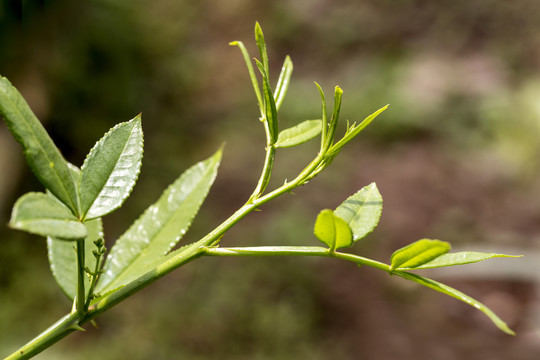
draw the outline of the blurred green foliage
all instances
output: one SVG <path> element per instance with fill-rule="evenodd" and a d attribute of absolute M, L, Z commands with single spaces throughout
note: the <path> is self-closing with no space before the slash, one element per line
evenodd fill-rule
<path fill-rule="evenodd" d="M 386 201 L 380 229 L 358 250 L 382 258 L 409 239 L 430 236 L 464 245 L 481 240 L 495 245 L 532 246 L 540 237 L 540 203 L 538 178 L 539 128 L 540 1 L 530 0 L 506 2 L 456 0 L 451 2 L 374 0 L 265 1 L 109 0 L 71 1 L 67 0 L 0 1 L 0 70 L 25 96 L 68 160 L 81 165 L 84 155 L 105 130 L 142 112 L 146 143 L 141 179 L 128 203 L 104 225 L 109 245 L 181 171 L 215 151 L 215 143 L 227 142 L 224 160 L 215 186 L 186 240 L 192 242 L 248 198 L 262 164 L 264 135 L 257 119 L 256 104 L 239 52 L 227 42 L 242 39 L 254 54 L 251 32 L 256 19 L 262 23 L 269 46 L 271 71 L 276 75 L 286 53 L 290 55 L 295 65 L 291 86 L 281 112 L 283 127 L 321 116 L 314 79 L 328 90 L 338 83 L 344 90 L 343 117 L 358 122 L 375 107 L 391 104 L 383 120 L 375 122 L 355 145 L 345 150 L 330 172 L 293 197 L 280 199 L 224 238 L 225 244 L 260 244 L 317 243 L 311 234 L 316 212 L 375 180 Z M 37 357 L 44 359 L 117 359 L 124 356 L 133 359 L 324 359 L 387 358 L 534 359 L 539 346 L 527 337 L 500 338 L 459 303 L 397 286 L 369 271 L 312 259 L 209 259 L 188 266 L 155 284 L 98 320 L 100 329 L 71 337 Z M 45 241 L 7 230 L 7 209 L 0 219 L 0 354 L 12 351 L 69 309 L 46 269 Z M 517 279 L 509 283 L 491 280 L 495 311 L 510 311 L 512 327 L 520 333 L 533 331 L 528 320 L 535 286 Z M 311 157 L 285 151 L 277 158 L 276 181 L 280 182 Z M 20 194 L 39 187 L 25 169 L 4 206 L 6 210 Z M 482 300 L 477 282 L 461 288 Z M 400 326 L 418 318 L 417 325 L 404 333 Z M 346 164 L 354 160 L 363 163 L 364 173 Z M 418 341 L 428 344 L 420 355 L 413 345 Z M 413 313 L 411 303 L 420 303 L 424 313 Z M 260 232 L 266 223 L 274 223 L 271 233 Z M 304 151 L 316 151 L 309 143 Z"/>

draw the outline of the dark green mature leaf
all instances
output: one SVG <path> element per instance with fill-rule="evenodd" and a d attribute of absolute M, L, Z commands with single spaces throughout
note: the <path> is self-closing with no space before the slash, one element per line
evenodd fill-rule
<path fill-rule="evenodd" d="M 382 197 L 375 183 L 371 183 L 360 190 L 350 197 L 337 207 L 334 213 L 348 223 L 351 228 L 353 233 L 354 241 L 357 241 L 363 238 L 374 230 L 380 219 L 382 211 Z"/>
<path fill-rule="evenodd" d="M 132 190 L 139 175 L 143 152 L 143 138 L 140 114 L 130 121 L 116 125 L 101 139 L 97 142 L 88 155 L 82 167 L 79 182 L 79 190 L 82 216 L 86 219 L 98 218 L 113 211 L 122 205 Z"/>
<path fill-rule="evenodd" d="M 135 223 L 120 237 L 111 250 L 104 267 L 105 272 L 101 277 L 98 286 L 98 292 L 111 290 L 114 288 L 128 283 L 146 272 L 146 264 L 153 262 L 167 253 L 184 235 L 198 211 L 210 188 L 216 176 L 222 153 L 221 149 L 208 159 L 195 165 L 182 174 L 173 184 L 168 187 L 155 204 L 149 207 Z"/>
<path fill-rule="evenodd" d="M 394 274 L 422 285 L 457 299 L 470 305 L 486 314 L 497 327 L 504 332 L 510 335 L 515 335 L 514 331 L 511 330 L 505 322 L 501 319 L 490 309 L 482 303 L 471 297 L 451 287 L 428 278 L 423 277 L 416 274 L 403 271 L 396 271 Z"/>
<path fill-rule="evenodd" d="M 24 195 L 15 203 L 9 225 L 14 228 L 43 236 L 51 236 L 65 240 L 77 240 L 86 237 L 87 233 L 85 226 L 75 217 L 69 208 L 57 200 L 43 193 L 30 192 Z"/>
<path fill-rule="evenodd" d="M 451 249 L 450 244 L 444 241 L 427 239 L 423 239 L 415 242 L 395 251 L 391 257 L 391 263 L 390 270 L 405 268 L 415 268 L 429 262 L 446 253 Z"/>
<path fill-rule="evenodd" d="M 275 103 L 270 84 L 268 74 L 261 63 L 257 59 L 256 61 L 257 65 L 263 77 L 263 92 L 264 104 L 265 118 L 268 123 L 268 126 L 272 143 L 276 142 L 279 130 L 278 125 L 276 104 Z"/>
<path fill-rule="evenodd" d="M 287 91 L 289 86 L 289 84 L 293 69 L 293 64 L 291 58 L 286 55 L 278 81 L 274 95 L 274 99 L 276 104 L 276 109 L 279 110 L 282 104 Z"/>
<path fill-rule="evenodd" d="M 20 93 L 11 84 L 6 78 L 0 76 L 0 113 L 4 118 L 8 128 L 16 139 L 22 146 L 28 164 L 40 182 L 71 210 L 74 214 L 78 215 L 78 200 L 74 182 L 70 174 L 67 163 L 45 129 L 36 117 Z"/>
<path fill-rule="evenodd" d="M 332 250 L 345 247 L 350 247 L 353 243 L 353 238 L 351 229 L 347 223 L 342 219 L 334 214 L 332 210 L 327 209 L 320 212 L 315 223 L 314 229 L 314 233 L 317 238 L 328 246 Z"/>
<path fill-rule="evenodd" d="M 450 253 L 444 254 L 422 265 L 412 268 L 408 268 L 400 267 L 400 270 L 410 270 L 425 269 L 436 268 L 468 264 L 482 261 L 494 258 L 505 257 L 521 257 L 521 255 L 510 255 L 494 253 L 472 252 L 462 252 Z"/>
<path fill-rule="evenodd" d="M 299 124 L 290 128 L 284 130 L 280 132 L 276 144 L 276 148 L 292 147 L 307 142 L 315 137 L 320 134 L 321 130 L 321 120 L 307 120 Z"/>
<path fill-rule="evenodd" d="M 48 256 L 51 270 L 56 281 L 64 293 L 72 300 L 77 296 L 77 256 L 75 243 L 63 241 L 53 238 L 47 237 Z M 102 219 L 98 218 L 84 223 L 89 234 L 85 240 L 85 266 L 93 271 L 96 264 L 96 258 L 92 253 L 96 248 L 94 241 L 103 237 Z M 86 281 L 85 288 L 88 293 L 90 285 L 90 277 L 85 277 Z"/>

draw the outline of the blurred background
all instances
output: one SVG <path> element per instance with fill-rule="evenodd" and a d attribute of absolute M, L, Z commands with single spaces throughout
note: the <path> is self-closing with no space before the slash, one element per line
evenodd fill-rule
<path fill-rule="evenodd" d="M 527 254 L 525 258 L 496 261 L 428 274 L 490 305 L 519 334 L 513 338 L 497 330 L 482 313 L 458 301 L 376 271 L 326 259 L 280 258 L 212 258 L 198 260 L 148 287 L 98 319 L 99 330 L 87 325 L 87 332 L 73 334 L 36 358 L 43 359 L 418 359 L 537 359 L 540 352 L 539 258 L 540 237 L 540 2 L 533 0 L 498 1 L 340 0 L 273 1 L 91 0 L 83 2 L 64 0 L 0 1 L 0 71 L 21 91 L 68 160 L 80 166 L 90 148 L 111 127 L 142 112 L 146 154 L 139 182 L 124 207 L 104 220 L 108 247 L 184 169 L 212 154 L 223 142 L 227 145 L 217 181 L 183 243 L 197 240 L 243 204 L 255 186 L 264 158 L 264 135 L 258 117 L 255 97 L 239 50 L 227 43 L 241 39 L 255 57 L 253 29 L 256 20 L 263 26 L 270 54 L 271 75 L 276 82 L 285 54 L 290 54 L 295 66 L 291 86 L 279 116 L 282 128 L 320 117 L 320 98 L 312 81 L 320 83 L 330 99 L 335 84 L 345 90 L 341 118 L 358 121 L 388 103 L 392 106 L 340 154 L 329 169 L 293 195 L 286 195 L 253 214 L 226 235 L 222 245 L 319 245 L 311 232 L 315 217 L 322 208 L 334 208 L 353 192 L 375 180 L 385 200 L 380 227 L 350 251 L 387 262 L 393 250 L 424 237 L 448 240 L 456 249 Z M 43 189 L 25 165 L 20 148 L 0 123 L 0 354 L 9 354 L 69 311 L 71 304 L 58 289 L 50 273 L 43 239 L 7 229 L 11 206 L 22 193 Z M 273 186 L 294 175 L 317 153 L 317 142 L 279 151 Z"/>

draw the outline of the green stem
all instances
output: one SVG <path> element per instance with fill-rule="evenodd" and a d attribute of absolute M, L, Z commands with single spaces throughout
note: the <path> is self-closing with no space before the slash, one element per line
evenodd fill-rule
<path fill-rule="evenodd" d="M 86 240 L 82 239 L 77 241 L 76 249 L 77 253 L 77 277 L 78 275 L 77 284 L 77 296 L 76 301 L 77 313 L 83 314 L 85 310 L 85 295 L 86 297 L 85 288 L 85 241 Z"/>
<path fill-rule="evenodd" d="M 65 316 L 31 341 L 3 360 L 12 360 L 19 359 L 17 360 L 29 359 L 38 354 L 42 351 L 49 347 L 77 329 L 77 325 L 80 318 L 78 313 L 65 315 Z"/>
<path fill-rule="evenodd" d="M 84 308 L 86 312 L 94 296 L 94 289 L 100 274 L 101 263 L 102 255 L 100 255 L 96 258 L 96 262 L 95 266 L 94 271 L 91 275 L 92 276 L 91 283 L 89 287 L 88 296 Z"/>
<path fill-rule="evenodd" d="M 390 273 L 390 266 L 384 263 L 356 255 L 352 254 L 336 252 L 331 252 L 328 248 L 309 246 L 262 246 L 258 247 L 238 247 L 226 248 L 208 247 L 204 248 L 204 255 L 213 256 L 221 256 L 225 257 L 230 256 L 253 256 L 257 257 L 264 256 L 309 256 L 328 257 L 335 258 L 352 262 L 358 265 L 366 265 Z"/>
<path fill-rule="evenodd" d="M 4 360 L 29 359 L 51 346 L 72 332 L 81 328 L 80 326 L 90 321 L 128 297 L 175 269 L 202 255 L 203 247 L 194 244 L 184 251 L 160 265 L 152 271 L 146 274 L 115 292 L 93 305 L 89 307 L 87 312 L 83 314 L 76 312 L 65 316 L 60 320 L 44 332 L 10 355 Z"/>
<path fill-rule="evenodd" d="M 275 157 L 276 149 L 274 145 L 269 144 L 267 148 L 266 153 L 265 160 L 261 176 L 260 175 L 259 181 L 254 191 L 250 197 L 249 202 L 261 196 L 264 191 L 269 183 L 273 167 Z M 265 124 L 268 124 L 267 120 Z M 264 127 L 267 128 L 267 126 Z"/>

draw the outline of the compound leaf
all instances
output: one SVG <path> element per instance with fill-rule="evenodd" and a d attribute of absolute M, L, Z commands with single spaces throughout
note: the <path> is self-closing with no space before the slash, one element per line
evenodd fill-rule
<path fill-rule="evenodd" d="M 64 293 L 73 301 L 77 293 L 77 256 L 75 243 L 63 241 L 55 238 L 47 237 L 48 256 L 51 270 L 56 281 Z M 93 271 L 96 264 L 96 258 L 92 253 L 96 248 L 94 241 L 99 238 L 103 238 L 102 220 L 99 218 L 84 223 L 89 235 L 85 239 L 85 266 Z M 86 281 L 85 288 L 88 292 L 90 285 L 90 277 L 85 277 Z"/>
<path fill-rule="evenodd" d="M 104 271 L 98 285 L 98 292 L 109 290 L 128 283 L 144 273 L 146 268 L 146 264 L 153 262 L 167 253 L 184 235 L 198 211 L 210 188 L 216 176 L 222 153 L 221 149 L 208 159 L 195 165 L 183 173 L 173 184 L 169 186 L 156 202 L 145 211 L 118 240 L 112 248 L 105 264 Z"/>
<path fill-rule="evenodd" d="M 299 124 L 290 128 L 284 130 L 279 133 L 276 145 L 277 148 L 292 147 L 306 142 L 310 140 L 320 134 L 321 130 L 321 120 L 307 120 Z"/>
<path fill-rule="evenodd" d="M 85 227 L 73 214 L 69 208 L 62 203 L 44 193 L 31 192 L 24 195 L 18 199 L 13 208 L 11 219 L 9 224 L 13 228 L 26 231 L 37 235 L 46 236 L 52 236 L 64 240 L 77 240 L 87 236 L 87 231 Z"/>
<path fill-rule="evenodd" d="M 391 257 L 391 263 L 390 270 L 405 268 L 415 268 L 429 262 L 446 253 L 450 250 L 451 247 L 449 243 L 440 240 L 422 239 L 395 251 Z"/>
<path fill-rule="evenodd" d="M 143 150 L 143 138 L 140 115 L 130 121 L 116 125 L 101 139 L 94 146 L 86 158 L 81 170 L 79 182 L 79 190 L 81 205 L 82 218 L 89 219 L 100 217 L 120 207 L 132 190 L 140 172 Z"/>
<path fill-rule="evenodd" d="M 372 183 L 366 186 L 350 197 L 337 207 L 334 213 L 348 223 L 352 230 L 354 241 L 357 241 L 363 238 L 374 230 L 380 219 L 382 211 L 382 197 L 377 188 L 376 183 Z"/>
<path fill-rule="evenodd" d="M 18 90 L 4 77 L 0 77 L 0 113 L 4 118 L 8 128 L 16 139 L 22 146 L 28 164 L 40 182 L 74 213 L 78 215 L 78 201 L 74 181 L 71 176 L 67 163 L 45 129 L 30 108 Z"/>
<path fill-rule="evenodd" d="M 315 223 L 314 229 L 314 233 L 317 238 L 328 246 L 332 250 L 345 247 L 350 247 L 353 243 L 353 238 L 351 230 L 348 224 L 342 219 L 334 214 L 333 210 L 325 209 L 320 212 Z"/>

